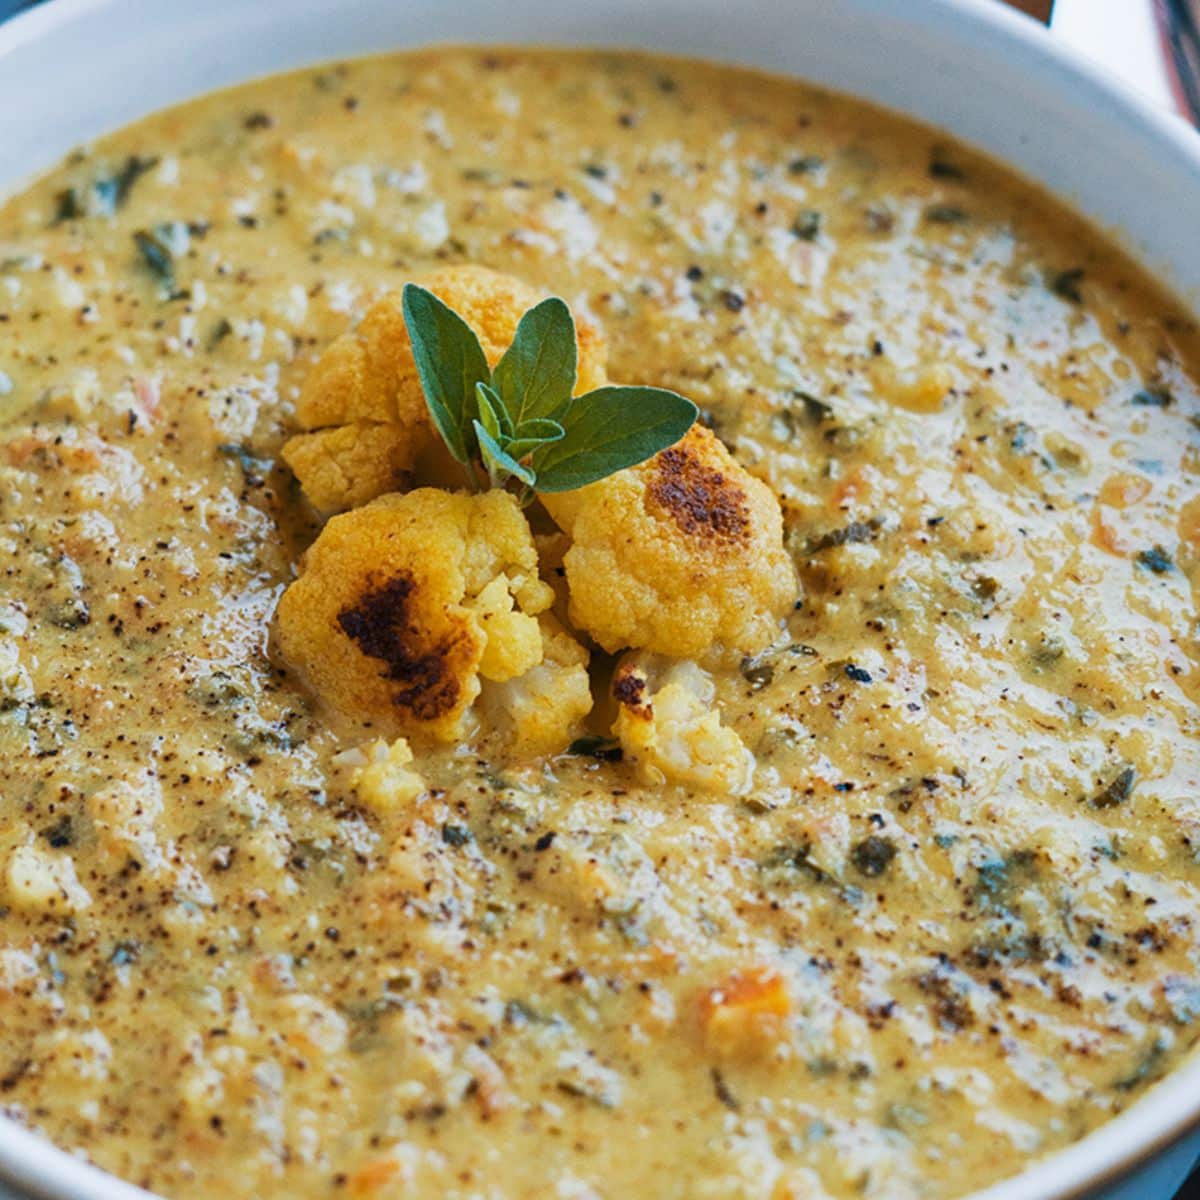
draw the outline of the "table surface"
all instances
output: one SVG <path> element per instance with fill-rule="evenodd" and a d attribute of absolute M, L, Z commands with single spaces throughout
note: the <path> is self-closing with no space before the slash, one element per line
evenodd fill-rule
<path fill-rule="evenodd" d="M 1053 30 L 1077 48 L 1107 67 L 1152 100 L 1165 106 L 1174 106 L 1153 26 L 1152 0 L 1007 0 L 1010 4 L 1044 21 L 1053 20 Z M 42 0 L 0 0 L 0 22 L 35 4 Z M 1175 1200 L 1197 1200 L 1200 1196 L 1200 1171 L 1199 1167 Z"/>

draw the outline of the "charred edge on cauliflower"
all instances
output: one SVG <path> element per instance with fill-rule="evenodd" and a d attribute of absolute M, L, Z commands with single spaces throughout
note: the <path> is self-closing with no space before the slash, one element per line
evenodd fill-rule
<path fill-rule="evenodd" d="M 394 704 L 410 711 L 418 720 L 431 721 L 453 711 L 459 696 L 460 684 L 450 664 L 455 638 L 444 639 L 431 650 L 423 645 L 419 634 L 411 624 L 411 597 L 418 585 L 412 574 L 404 573 L 364 592 L 356 606 L 341 611 L 337 617 L 338 624 L 346 635 L 356 642 L 364 654 L 387 664 L 383 678 L 405 685 L 394 694 Z"/>
<path fill-rule="evenodd" d="M 686 535 L 728 543 L 746 542 L 750 532 L 750 519 L 745 492 L 717 469 L 704 465 L 688 446 L 679 445 L 660 452 L 655 461 L 655 475 L 649 489 L 650 496 L 666 511 Z"/>
<path fill-rule="evenodd" d="M 612 689 L 615 699 L 634 714 L 648 718 L 653 715 L 653 708 L 646 698 L 647 682 L 645 678 L 633 670 L 619 670 L 613 682 Z"/>

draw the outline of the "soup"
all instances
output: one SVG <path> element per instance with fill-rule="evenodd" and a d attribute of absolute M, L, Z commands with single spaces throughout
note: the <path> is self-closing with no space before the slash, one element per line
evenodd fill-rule
<path fill-rule="evenodd" d="M 153 116 L 80 152 L 0 208 L 0 798 L 0 1089 L 5 1113 L 128 1180 L 170 1196 L 957 1198 L 1079 1138 L 1123 1109 L 1189 1053 L 1200 1013 L 1200 764 L 1195 585 L 1200 564 L 1200 401 L 1194 321 L 1105 241 L 1030 186 L 943 136 L 850 100 L 734 68 L 627 54 L 438 48 L 273 77 Z M 401 286 L 416 279 L 473 320 L 493 367 L 528 299 L 562 296 L 578 330 L 579 378 L 671 388 L 699 405 L 701 423 L 675 448 L 590 486 L 518 506 L 513 488 L 471 494 L 436 440 L 396 414 Z M 394 613 L 435 586 L 434 615 L 467 639 L 436 659 L 398 647 Z M 370 387 L 392 408 L 362 416 Z"/>

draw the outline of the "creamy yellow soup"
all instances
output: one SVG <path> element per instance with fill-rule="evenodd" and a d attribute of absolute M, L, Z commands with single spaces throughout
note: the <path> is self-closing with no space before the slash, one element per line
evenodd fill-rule
<path fill-rule="evenodd" d="M 4 1113 L 123 1177 L 172 1197 L 743 1197 L 802 1200 L 955 1198 L 1016 1171 L 1109 1120 L 1186 1056 L 1200 1017 L 1200 761 L 1195 586 L 1200 568 L 1200 379 L 1194 321 L 1100 238 L 1038 192 L 936 132 L 796 83 L 704 64 L 623 54 L 441 49 L 339 65 L 258 82 L 156 115 L 79 152 L 0 209 L 0 1097 Z M 559 295 L 608 339 L 610 377 L 677 389 L 781 507 L 797 598 L 763 650 L 668 664 L 718 717 L 657 772 L 640 763 L 608 688 L 630 699 L 629 669 L 587 642 L 595 707 L 569 748 L 531 755 L 482 710 L 457 742 L 411 741 L 421 784 L 399 804 L 376 804 L 379 728 L 331 708 L 279 651 L 272 614 L 323 520 L 280 459 L 306 374 L 380 295 L 434 266 L 480 263 Z M 709 771 L 704 747 L 736 745 L 736 772 Z"/>

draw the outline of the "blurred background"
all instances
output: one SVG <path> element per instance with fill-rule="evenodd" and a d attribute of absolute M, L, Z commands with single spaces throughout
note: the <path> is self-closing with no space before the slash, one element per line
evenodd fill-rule
<path fill-rule="evenodd" d="M 1017 0 L 1016 6 L 1049 23 L 1053 32 L 1162 106 L 1175 109 L 1200 125 L 1200 0 Z"/>

